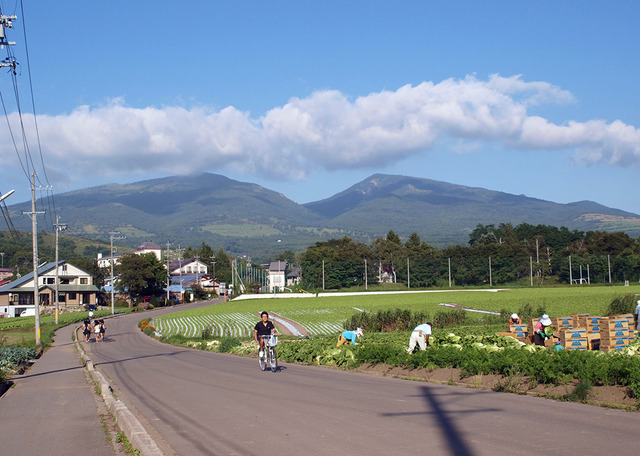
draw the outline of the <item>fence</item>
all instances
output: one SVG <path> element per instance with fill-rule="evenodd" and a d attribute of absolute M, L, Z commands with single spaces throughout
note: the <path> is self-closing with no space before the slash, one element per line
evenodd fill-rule
<path fill-rule="evenodd" d="M 466 286 L 500 285 L 515 284 L 535 286 L 547 283 L 564 283 L 577 284 L 638 282 L 640 278 L 640 255 L 586 255 L 552 258 L 538 262 L 532 257 L 492 257 L 482 258 L 474 257 L 410 259 L 401 260 L 399 265 L 383 261 L 360 260 L 352 261 L 326 260 L 302 262 L 302 279 L 305 287 L 318 289 L 337 289 L 355 286 L 366 286 L 383 282 L 404 283 L 410 288 Z"/>

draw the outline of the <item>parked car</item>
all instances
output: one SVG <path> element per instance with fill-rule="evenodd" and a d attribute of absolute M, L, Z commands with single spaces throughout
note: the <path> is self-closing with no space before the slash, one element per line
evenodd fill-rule
<path fill-rule="evenodd" d="M 97 309 L 97 305 L 93 304 L 88 304 L 90 305 L 85 305 L 86 309 L 86 310 L 91 311 L 96 311 Z"/>
<path fill-rule="evenodd" d="M 31 316 L 35 316 L 35 308 L 29 308 L 31 309 L 26 309 L 21 312 L 20 317 Z"/>

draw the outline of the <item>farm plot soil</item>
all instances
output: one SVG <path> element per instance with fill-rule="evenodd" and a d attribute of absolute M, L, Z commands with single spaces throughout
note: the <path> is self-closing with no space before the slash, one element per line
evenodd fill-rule
<path fill-rule="evenodd" d="M 497 375 L 480 375 L 468 377 L 462 377 L 459 369 L 449 368 L 429 370 L 425 369 L 412 369 L 382 364 L 364 364 L 355 369 L 359 372 L 405 379 L 475 388 L 485 390 L 500 391 L 544 397 L 551 399 L 565 400 L 573 391 L 578 381 L 571 382 L 564 385 L 545 385 L 539 384 L 532 386 L 526 377 L 507 378 Z M 587 404 L 638 411 L 638 402 L 631 394 L 628 388 L 620 386 L 593 386 L 589 393 Z"/>

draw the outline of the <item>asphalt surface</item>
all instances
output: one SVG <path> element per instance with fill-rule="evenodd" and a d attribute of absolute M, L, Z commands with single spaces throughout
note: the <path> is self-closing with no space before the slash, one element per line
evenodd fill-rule
<path fill-rule="evenodd" d="M 275 373 L 260 371 L 256 359 L 168 346 L 143 335 L 136 326 L 142 315 L 127 315 L 108 322 L 109 343 L 89 344 L 88 353 L 122 400 L 129 405 L 165 454 L 194 455 L 253 455 L 271 453 L 286 455 L 313 454 L 378 454 L 405 455 L 417 452 L 428 452 L 433 455 L 552 455 L 637 454 L 635 435 L 640 426 L 640 414 L 530 397 L 410 381 L 308 366 L 285 364 Z"/>
<path fill-rule="evenodd" d="M 118 397 L 139 420 L 165 455 L 252 455 L 274 453 L 283 455 L 368 454 L 405 455 L 423 451 L 433 455 L 581 455 L 609 454 L 636 455 L 635 433 L 640 427 L 640 414 L 543 399 L 433 384 L 284 363 L 276 373 L 260 371 L 256 359 L 167 346 L 143 334 L 136 326 L 140 319 L 186 308 L 186 306 L 121 316 L 108 320 L 106 342 L 85 344 L 85 350 Z M 70 454 L 114 454 L 102 431 L 93 392 L 71 342 L 71 327 L 58 332 L 54 346 L 0 399 L 1 455 Z"/>

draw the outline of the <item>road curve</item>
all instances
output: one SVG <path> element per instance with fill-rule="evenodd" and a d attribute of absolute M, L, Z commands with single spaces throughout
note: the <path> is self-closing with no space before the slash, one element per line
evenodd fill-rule
<path fill-rule="evenodd" d="M 640 414 L 530 397 L 403 380 L 285 363 L 277 373 L 261 372 L 255 359 L 169 346 L 144 335 L 136 326 L 140 319 L 186 308 L 180 308 L 155 310 L 150 313 L 123 315 L 108 321 L 108 342 L 85 344 L 86 352 L 108 379 L 118 398 L 124 401 L 140 420 L 165 454 L 191 455 L 326 454 L 356 455 L 371 454 L 404 455 L 426 451 L 431 455 L 553 455 L 636 454 L 635 432 L 640 428 Z"/>

